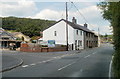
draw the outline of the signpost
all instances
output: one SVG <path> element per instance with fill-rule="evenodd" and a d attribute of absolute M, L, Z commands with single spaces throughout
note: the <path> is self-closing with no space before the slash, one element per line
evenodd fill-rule
<path fill-rule="evenodd" d="M 55 40 L 48 40 L 48 47 L 55 47 Z"/>

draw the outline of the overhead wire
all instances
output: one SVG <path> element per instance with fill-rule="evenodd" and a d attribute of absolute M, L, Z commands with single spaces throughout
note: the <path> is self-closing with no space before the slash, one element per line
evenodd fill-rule
<path fill-rule="evenodd" d="M 82 14 L 74 3 L 75 2 L 73 2 L 69 0 L 70 3 L 73 4 L 73 5 L 76 9 L 80 15 L 81 17 L 82 15 L 82 17 L 89 25 L 95 27 L 91 24 L 90 24 L 83 14 Z"/>
<path fill-rule="evenodd" d="M 73 7 L 72 3 L 68 9 L 69 12 Z M 63 20 L 64 16 L 64 11 L 63 11 L 61 16 Z"/>

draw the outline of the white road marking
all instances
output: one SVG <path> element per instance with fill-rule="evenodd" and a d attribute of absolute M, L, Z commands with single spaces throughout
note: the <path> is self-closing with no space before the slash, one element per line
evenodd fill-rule
<path fill-rule="evenodd" d="M 56 58 L 58 57 L 54 57 L 52 58 Z"/>
<path fill-rule="evenodd" d="M 42 61 L 42 63 L 48 62 L 46 61 Z"/>
<path fill-rule="evenodd" d="M 93 52 L 95 53 L 91 53 L 94 54 L 98 52 Z"/>
<path fill-rule="evenodd" d="M 39 63 L 39 64 L 42 63 L 44 63 L 52 60 L 54 59 L 50 59 L 45 61 L 34 63 L 30 64 L 31 66 L 35 65 Z M 21 67 L 28 67 L 30 65 L 24 65 Z"/>
<path fill-rule="evenodd" d="M 77 62 L 72 62 L 74 63 L 71 63 L 65 66 L 58 69 L 58 71 L 59 71 L 75 63 Z"/>
<path fill-rule="evenodd" d="M 47 60 L 35 63 L 33 63 L 29 65 L 24 65 L 21 67 L 26 67 L 35 65 L 39 63 L 40 64 L 41 63 L 45 63 L 49 61 L 51 61 L 55 59 L 61 59 L 63 57 L 73 55 L 75 54 L 65 54 L 65 55 L 53 57 L 52 59 Z M 74 64 L 72 63 L 73 64 L 68 64 L 70 65 Z"/>
<path fill-rule="evenodd" d="M 36 62 L 40 64 L 41 63 L 43 62 Z"/>
<path fill-rule="evenodd" d="M 61 59 L 63 57 L 57 57 L 57 59 Z"/>
<path fill-rule="evenodd" d="M 109 76 L 108 74 L 109 78 L 110 79 L 111 79 L 111 74 L 112 64 L 114 56 L 112 56 L 112 58 L 110 62 L 109 71 Z"/>
<path fill-rule="evenodd" d="M 91 55 L 88 55 L 83 58 L 86 58 L 90 56 Z"/>
<path fill-rule="evenodd" d="M 33 64 L 29 64 L 32 65 L 36 65 L 34 62 Z"/>
<path fill-rule="evenodd" d="M 47 61 L 52 61 L 54 59 L 50 59 L 45 61 L 49 62 Z"/>
<path fill-rule="evenodd" d="M 40 63 L 38 64 L 43 63 L 54 60 L 55 59 L 51 59 L 43 61 L 39 62 L 36 63 Z"/>
<path fill-rule="evenodd" d="M 30 65 L 24 65 L 21 67 L 28 67 Z"/>

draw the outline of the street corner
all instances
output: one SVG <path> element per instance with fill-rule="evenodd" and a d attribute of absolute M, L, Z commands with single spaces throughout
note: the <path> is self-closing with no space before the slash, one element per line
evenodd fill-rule
<path fill-rule="evenodd" d="M 2 58 L 2 71 L 0 71 L 1 72 L 9 71 L 10 70 L 22 65 L 23 64 L 23 60 L 20 58 L 13 57 L 11 56 L 3 55 Z"/>

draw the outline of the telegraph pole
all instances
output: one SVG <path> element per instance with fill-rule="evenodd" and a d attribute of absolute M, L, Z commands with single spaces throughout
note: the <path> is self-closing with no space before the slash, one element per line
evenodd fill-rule
<path fill-rule="evenodd" d="M 68 50 L 68 25 L 66 21 L 66 38 L 67 46 L 67 52 Z M 67 1 L 66 4 L 66 20 L 67 22 L 68 20 L 68 14 L 67 5 Z"/>
<path fill-rule="evenodd" d="M 98 48 L 100 45 L 100 30 L 98 26 Z"/>

